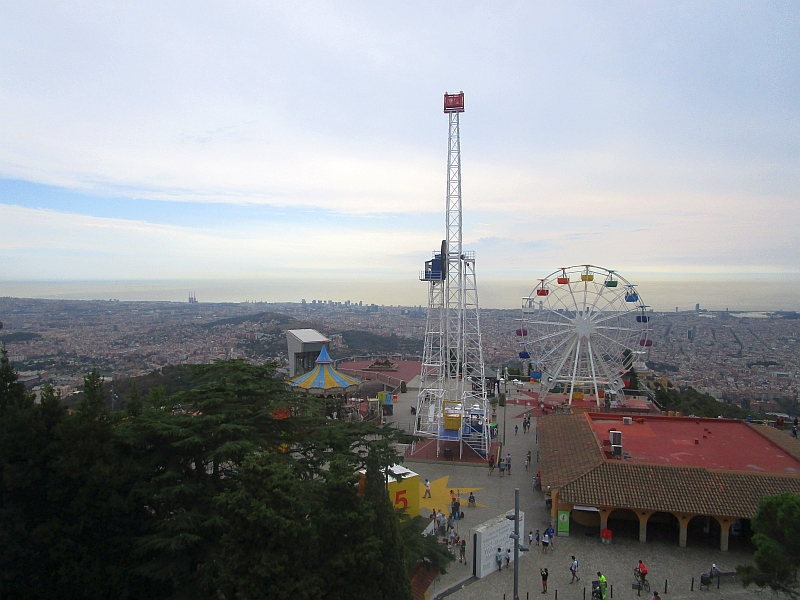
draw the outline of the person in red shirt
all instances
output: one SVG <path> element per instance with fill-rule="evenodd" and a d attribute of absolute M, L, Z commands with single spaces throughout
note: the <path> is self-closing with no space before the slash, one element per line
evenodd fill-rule
<path fill-rule="evenodd" d="M 645 582 L 644 581 L 648 572 L 646 566 L 641 559 L 640 559 L 638 563 L 637 569 L 639 573 L 639 578 L 641 582 Z"/>

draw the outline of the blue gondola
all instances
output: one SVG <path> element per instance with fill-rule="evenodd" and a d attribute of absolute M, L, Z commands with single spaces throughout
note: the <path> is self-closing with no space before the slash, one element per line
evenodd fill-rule
<path fill-rule="evenodd" d="M 649 318 L 648 316 L 644 315 L 640 315 L 636 317 L 636 321 L 639 323 L 648 323 L 650 319 Z"/>
<path fill-rule="evenodd" d="M 531 371 L 530 373 L 530 377 L 534 379 L 539 380 L 542 378 L 542 372 L 540 371 Z"/>
<path fill-rule="evenodd" d="M 640 299 L 639 298 L 638 294 L 634 293 L 630 293 L 632 294 L 626 294 L 625 299 L 626 302 L 636 302 Z"/>
<path fill-rule="evenodd" d="M 528 359 L 531 357 L 529 352 L 525 351 L 523 351 L 519 353 L 519 358 L 522 359 Z"/>

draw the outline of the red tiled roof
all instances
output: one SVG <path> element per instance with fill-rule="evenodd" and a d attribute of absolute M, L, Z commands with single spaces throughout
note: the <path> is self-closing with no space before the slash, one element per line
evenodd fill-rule
<path fill-rule="evenodd" d="M 539 420 L 542 486 L 558 489 L 559 500 L 577 505 L 622 507 L 645 510 L 749 518 L 755 514 L 760 498 L 783 492 L 800 493 L 800 475 L 705 469 L 698 466 L 684 466 L 662 465 L 607 458 L 589 422 L 598 415 L 577 414 L 573 415 L 550 415 Z M 776 430 L 754 426 L 754 430 L 793 457 L 800 459 L 800 442 Z"/>
<path fill-rule="evenodd" d="M 593 506 L 610 506 L 659 511 L 750 518 L 755 514 L 760 498 L 784 492 L 800 493 L 800 477 L 719 471 L 712 471 L 705 469 L 637 464 L 620 461 L 607 461 L 566 485 L 559 490 L 559 499 L 568 503 Z"/>
<path fill-rule="evenodd" d="M 774 444 L 778 446 L 788 454 L 796 459 L 800 460 L 800 440 L 792 437 L 786 432 L 769 426 L 749 424 L 752 429 L 762 436 L 765 437 Z"/>
<path fill-rule="evenodd" d="M 435 567 L 428 568 L 424 563 L 418 563 L 411 568 L 410 578 L 412 585 L 412 592 L 414 600 L 423 600 L 427 591 L 435 579 L 439 574 L 439 569 Z"/>
<path fill-rule="evenodd" d="M 544 489 L 548 487 L 557 488 L 574 480 L 593 468 L 603 463 L 604 457 L 596 438 L 584 414 L 561 414 L 544 416 L 538 420 L 539 443 L 541 455 L 540 457 L 541 483 Z"/>

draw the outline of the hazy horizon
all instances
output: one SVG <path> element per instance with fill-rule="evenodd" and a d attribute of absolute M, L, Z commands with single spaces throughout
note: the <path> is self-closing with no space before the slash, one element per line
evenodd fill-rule
<path fill-rule="evenodd" d="M 361 302 L 368 304 L 427 307 L 427 286 L 421 282 L 385 278 L 368 281 L 352 281 L 328 279 L 214 280 L 27 281 L 0 281 L 0 296 L 23 298 L 85 300 L 156 301 L 187 302 L 189 293 L 194 292 L 199 302 L 267 302 L 271 303 L 322 300 Z M 633 279 L 644 302 L 656 311 L 693 310 L 698 302 L 703 309 L 741 311 L 800 311 L 800 277 L 769 277 L 754 275 L 746 279 L 730 280 L 679 279 L 655 281 L 644 279 Z M 521 307 L 521 298 L 530 294 L 535 284 L 509 280 L 481 280 L 479 275 L 478 290 L 481 308 L 515 309 Z"/>

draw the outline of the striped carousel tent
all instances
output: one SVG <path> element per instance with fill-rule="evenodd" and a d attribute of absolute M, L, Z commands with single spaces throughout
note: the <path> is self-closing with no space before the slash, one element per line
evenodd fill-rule
<path fill-rule="evenodd" d="M 289 382 L 293 391 L 304 392 L 321 396 L 340 395 L 359 390 L 361 383 L 359 379 L 342 374 L 333 367 L 333 363 L 324 344 L 316 361 L 316 367 L 309 372 L 296 377 Z"/>

